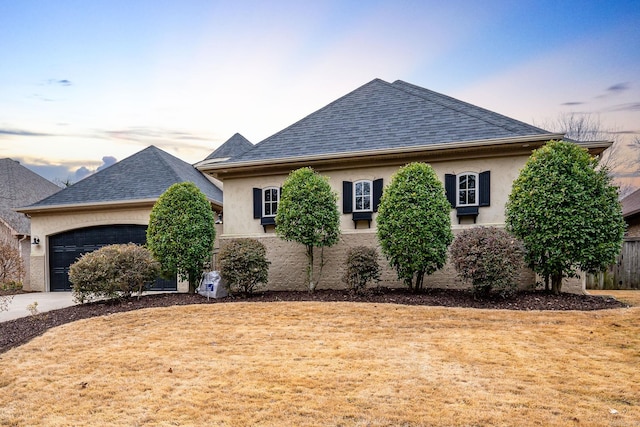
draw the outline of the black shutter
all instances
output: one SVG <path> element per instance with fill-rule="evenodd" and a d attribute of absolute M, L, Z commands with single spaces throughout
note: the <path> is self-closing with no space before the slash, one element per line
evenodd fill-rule
<path fill-rule="evenodd" d="M 254 219 L 258 219 L 262 217 L 262 190 L 259 188 L 253 188 L 253 215 Z"/>
<path fill-rule="evenodd" d="M 378 179 L 373 181 L 373 211 L 376 212 L 378 211 L 378 208 L 382 194 L 383 188 L 383 179 Z"/>
<path fill-rule="evenodd" d="M 456 191 L 456 175 L 452 174 L 445 174 L 445 191 L 447 199 L 451 205 L 452 209 L 456 207 L 456 202 L 457 198 Z"/>
<path fill-rule="evenodd" d="M 347 214 L 353 211 L 352 205 L 353 193 L 353 186 L 352 182 L 347 181 L 343 181 L 343 213 Z"/>
<path fill-rule="evenodd" d="M 479 174 L 479 206 L 490 206 L 490 171 L 486 171 Z"/>

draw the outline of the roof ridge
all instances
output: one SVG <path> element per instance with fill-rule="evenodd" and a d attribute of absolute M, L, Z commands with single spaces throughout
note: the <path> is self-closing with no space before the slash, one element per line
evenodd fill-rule
<path fill-rule="evenodd" d="M 485 122 L 505 129 L 511 131 L 518 131 L 515 127 L 500 122 L 479 114 L 473 114 L 473 110 L 479 110 L 490 116 L 499 116 L 500 118 L 509 122 L 516 122 L 520 125 L 538 131 L 548 132 L 547 130 L 531 125 L 527 123 L 487 109 L 429 89 L 425 88 L 400 80 L 396 80 L 391 84 L 394 88 L 437 104 L 465 115 L 481 120 Z M 430 94 L 435 95 L 436 99 L 428 98 L 419 92 L 427 92 Z M 470 109 L 471 111 L 461 109 L 455 104 L 462 104 Z M 452 104 L 448 104 L 436 98 L 444 98 Z"/>

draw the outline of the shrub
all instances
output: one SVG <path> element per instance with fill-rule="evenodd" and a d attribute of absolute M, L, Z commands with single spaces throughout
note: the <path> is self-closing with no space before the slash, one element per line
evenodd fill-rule
<path fill-rule="evenodd" d="M 105 246 L 95 251 L 82 255 L 75 263 L 70 266 L 69 279 L 73 286 L 74 299 L 81 303 L 98 299 L 129 298 L 135 291 L 139 294 L 144 290 L 145 286 L 153 282 L 160 272 L 160 264 L 154 260 L 149 250 L 134 243 Z"/>
<path fill-rule="evenodd" d="M 340 214 L 337 207 L 338 196 L 332 189 L 329 183 L 328 178 L 319 174 L 309 167 L 305 167 L 291 172 L 283 184 L 282 193 L 275 220 L 276 224 L 276 234 L 284 240 L 296 242 L 305 246 L 307 259 L 307 286 L 312 293 L 319 283 L 324 263 L 323 250 L 321 250 L 320 270 L 314 278 L 314 247 L 330 247 L 338 242 L 340 234 Z"/>
<path fill-rule="evenodd" d="M 9 310 L 8 309 L 8 307 L 12 300 L 14 295 L 0 295 L 0 312 Z"/>
<path fill-rule="evenodd" d="M 590 155 L 587 150 L 571 142 L 551 141 L 541 148 L 534 151 L 514 182 L 506 205 L 505 222 L 507 229 L 523 241 L 527 251 L 525 257 L 527 264 L 547 282 L 550 277 L 553 293 L 561 292 L 563 277 L 575 277 L 578 270 L 593 272 L 601 271 L 614 262 L 621 249 L 625 227 L 621 205 L 618 199 L 618 189 L 614 185 L 606 167 L 599 165 L 597 158 Z"/>
<path fill-rule="evenodd" d="M 266 248 L 262 243 L 254 239 L 237 239 L 230 242 L 223 247 L 219 254 L 220 270 L 221 276 L 230 292 L 241 292 L 246 295 L 250 294 L 259 287 L 266 284 L 268 279 L 268 271 L 270 262 L 266 260 Z"/>
<path fill-rule="evenodd" d="M 471 284 L 474 293 L 488 294 L 493 290 L 505 298 L 517 291 L 517 277 L 520 270 L 524 265 L 524 249 L 522 243 L 504 230 L 491 227 L 478 227 L 466 230 L 457 236 L 451 246 L 450 251 L 452 260 L 459 277 L 464 281 Z"/>
<path fill-rule="evenodd" d="M 343 275 L 342 279 L 346 284 L 349 290 L 356 293 L 362 293 L 366 288 L 370 282 L 379 281 L 381 272 L 380 266 L 378 262 L 378 254 L 376 249 L 363 246 L 360 246 L 349 249 L 345 263 L 346 269 Z"/>
<path fill-rule="evenodd" d="M 206 263 L 211 259 L 216 233 L 214 222 L 214 216 L 210 203 L 207 198 L 193 182 L 182 182 L 174 184 L 165 191 L 154 205 L 150 214 L 149 225 L 147 229 L 147 246 L 160 263 L 164 276 L 168 278 L 173 277 L 178 274 L 181 280 L 189 280 L 189 293 L 194 293 L 198 281 L 201 277 Z"/>
<path fill-rule="evenodd" d="M 5 239 L 0 239 L 0 287 L 7 289 L 17 283 L 21 283 L 25 270 L 24 262 L 17 247 L 9 241 Z"/>
<path fill-rule="evenodd" d="M 393 176 L 390 184 L 384 190 L 380 203 L 377 220 L 377 233 L 382 252 L 396 271 L 399 279 L 403 280 L 408 287 L 417 293 L 423 288 L 424 276 L 431 274 L 445 265 L 448 247 L 453 239 L 450 217 L 451 206 L 446 197 L 444 188 L 433 168 L 426 163 L 411 163 L 399 169 Z"/>

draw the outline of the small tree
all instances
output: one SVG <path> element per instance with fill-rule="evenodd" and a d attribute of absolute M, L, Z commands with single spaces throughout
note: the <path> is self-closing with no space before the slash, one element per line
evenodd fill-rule
<path fill-rule="evenodd" d="M 236 239 L 225 245 L 219 253 L 220 273 L 230 291 L 233 292 L 241 292 L 247 295 L 252 293 L 256 288 L 267 283 L 268 279 L 268 271 L 270 262 L 266 260 L 266 248 L 262 243 L 254 239 Z"/>
<path fill-rule="evenodd" d="M 201 276 L 204 266 L 211 259 L 216 233 L 214 223 L 214 216 L 209 201 L 196 185 L 190 182 L 181 182 L 173 185 L 166 190 L 158 200 L 151 211 L 149 225 L 147 232 L 147 246 L 161 264 L 164 277 L 172 277 L 179 274 L 181 280 L 189 280 L 189 293 L 195 293 L 196 285 Z"/>
<path fill-rule="evenodd" d="M 348 251 L 345 263 L 346 268 L 342 278 L 343 282 L 345 282 L 349 290 L 356 293 L 362 293 L 366 288 L 370 282 L 376 281 L 380 281 L 381 269 L 378 260 L 378 254 L 375 248 L 363 246 L 357 246 Z"/>
<path fill-rule="evenodd" d="M 504 230 L 493 227 L 476 227 L 464 231 L 456 236 L 450 248 L 452 262 L 460 278 L 471 285 L 474 293 L 487 294 L 494 291 L 505 297 L 509 296 L 517 290 L 517 280 L 520 270 L 524 265 L 524 249 L 523 244 Z"/>
<path fill-rule="evenodd" d="M 314 278 L 314 248 L 331 246 L 338 242 L 340 234 L 339 223 L 340 214 L 337 207 L 337 195 L 331 188 L 326 177 L 319 175 L 309 167 L 305 167 L 292 172 L 284 182 L 281 197 L 276 216 L 276 232 L 279 237 L 285 240 L 301 243 L 306 247 L 306 254 L 308 262 L 307 273 L 307 284 L 310 291 L 314 291 L 319 281 L 324 263 L 323 253 L 321 252 L 320 271 L 317 278 Z"/>
<path fill-rule="evenodd" d="M 160 271 L 160 264 L 153 257 L 148 249 L 132 243 L 105 246 L 95 251 L 83 254 L 77 261 L 70 266 L 69 273 L 69 279 L 73 286 L 74 299 L 82 303 L 102 298 L 112 299 L 117 298 L 129 298 L 135 291 L 139 296 L 147 284 L 153 283 Z"/>
<path fill-rule="evenodd" d="M 445 195 L 444 188 L 431 166 L 423 163 L 412 163 L 398 170 L 392 178 L 391 182 L 382 195 L 377 217 L 378 237 L 382 251 L 396 271 L 399 279 L 403 280 L 407 286 L 415 292 L 419 292 L 422 288 L 425 274 L 429 275 L 443 267 L 446 261 L 447 249 L 453 238 L 450 221 L 450 205 Z"/>
<path fill-rule="evenodd" d="M 542 148 L 535 150 L 513 184 L 506 208 L 506 229 L 522 240 L 527 250 L 525 260 L 532 269 L 544 277 L 547 284 L 550 276 L 553 293 L 560 293 L 563 277 L 574 277 L 579 269 L 589 272 L 600 271 L 613 262 L 620 251 L 625 226 L 618 197 L 617 188 L 613 186 L 606 167 L 598 167 L 598 161 L 584 149 L 573 143 L 562 141 L 551 141 Z"/>
<path fill-rule="evenodd" d="M 25 270 L 24 261 L 21 256 L 18 248 L 8 240 L 0 238 L 0 287 L 15 287 L 15 284 L 22 282 Z"/>

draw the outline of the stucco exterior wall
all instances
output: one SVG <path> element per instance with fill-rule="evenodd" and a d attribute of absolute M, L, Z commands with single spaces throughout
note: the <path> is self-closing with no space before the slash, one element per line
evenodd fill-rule
<path fill-rule="evenodd" d="M 253 219 L 253 188 L 281 187 L 286 178 L 287 174 L 262 177 L 225 179 L 225 215 L 221 245 L 233 238 L 251 237 L 263 242 L 267 248 L 267 257 L 270 262 L 269 289 L 304 290 L 307 260 L 302 245 L 283 241 L 277 237 L 273 226 L 268 226 L 266 232 L 258 219 Z M 511 184 L 529 157 L 524 155 L 513 157 L 500 157 L 492 159 L 474 159 L 431 163 L 442 183 L 446 174 L 491 171 L 491 206 L 480 208 L 476 225 L 504 227 L 504 208 L 511 190 Z M 340 220 L 342 235 L 339 244 L 324 250 L 325 265 L 318 288 L 343 288 L 342 278 L 347 251 L 352 247 L 361 245 L 377 247 L 375 214 L 370 229 L 365 222 L 359 222 L 356 230 L 351 214 L 341 214 Z M 385 187 L 399 167 L 395 166 L 318 171 L 328 177 L 331 187 L 338 195 L 338 208 L 342 213 L 342 181 L 373 180 L 383 178 Z M 444 288 L 460 288 L 466 286 L 457 279 L 455 271 L 450 264 L 445 268 L 425 278 L 425 286 Z M 403 283 L 397 280 L 395 272 L 381 254 L 380 262 L 383 267 L 381 286 L 402 287 Z M 452 228 L 455 234 L 464 229 L 475 226 L 468 219 L 459 225 L 455 209 L 451 209 Z M 533 287 L 536 281 L 533 273 L 525 268 L 521 276 L 522 287 Z M 318 271 L 320 260 L 320 249 L 316 249 L 316 271 Z"/>
<path fill-rule="evenodd" d="M 476 159 L 430 163 L 443 184 L 445 174 L 459 174 L 463 172 L 474 172 L 491 171 L 491 205 L 480 209 L 476 224 L 491 225 L 504 225 L 504 208 L 511 190 L 511 185 L 529 156 L 518 156 L 516 157 L 501 157 L 490 159 Z M 264 230 L 259 221 L 253 218 L 253 188 L 280 187 L 287 178 L 286 174 L 263 177 L 256 177 L 225 179 L 225 200 L 224 237 L 252 237 L 264 234 Z M 398 169 L 395 165 L 385 167 L 348 169 L 344 170 L 318 171 L 323 175 L 328 177 L 331 187 L 338 195 L 338 207 L 342 212 L 342 181 L 373 180 L 383 178 L 385 186 L 389 184 L 392 176 Z M 342 214 L 340 219 L 342 231 L 355 228 L 350 214 Z M 451 209 L 452 225 L 457 226 L 458 222 L 455 209 Z M 374 213 L 371 227 L 375 230 L 375 218 L 377 214 Z"/>

